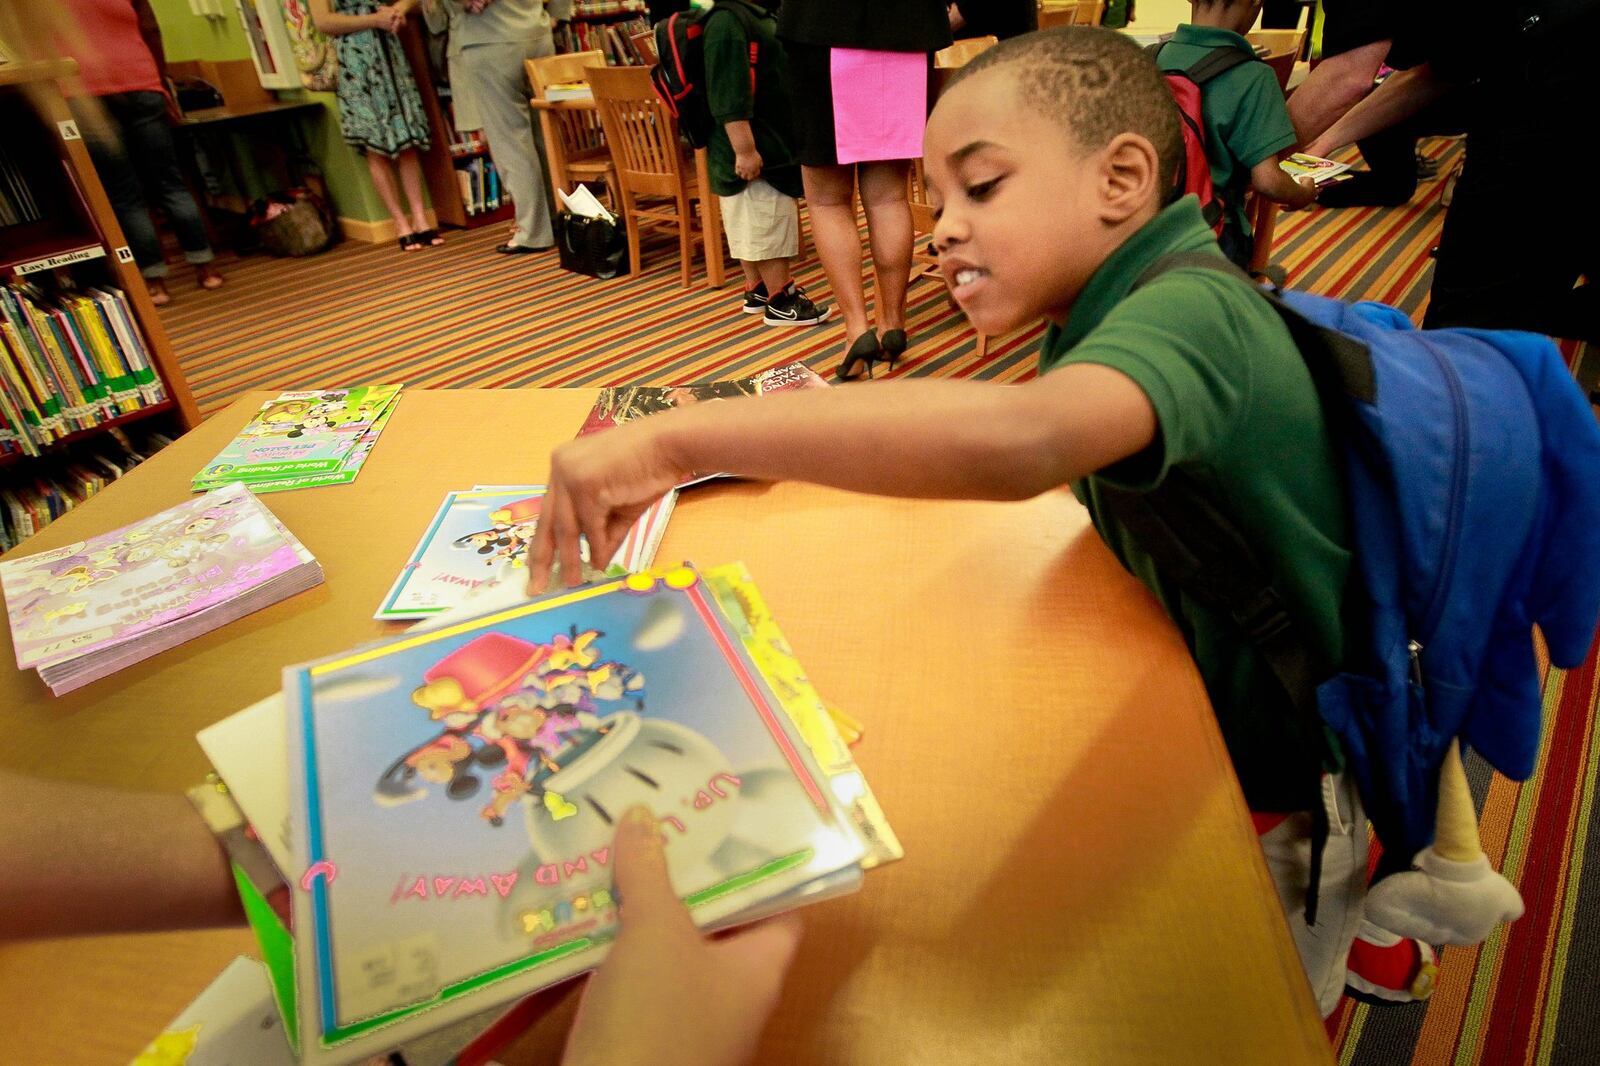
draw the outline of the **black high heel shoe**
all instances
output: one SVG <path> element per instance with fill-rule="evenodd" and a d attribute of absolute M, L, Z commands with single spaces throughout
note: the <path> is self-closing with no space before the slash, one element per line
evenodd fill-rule
<path fill-rule="evenodd" d="M 881 336 L 881 347 L 884 360 L 887 364 L 889 371 L 893 371 L 896 361 L 905 350 L 908 342 L 906 332 L 902 329 L 892 329 L 884 332 Z"/>
<path fill-rule="evenodd" d="M 858 337 L 848 350 L 842 362 L 836 371 L 836 377 L 842 381 L 856 380 L 861 376 L 855 369 L 858 362 L 863 363 L 868 378 L 872 377 L 872 370 L 882 353 L 877 334 L 874 330 L 869 329 Z"/>

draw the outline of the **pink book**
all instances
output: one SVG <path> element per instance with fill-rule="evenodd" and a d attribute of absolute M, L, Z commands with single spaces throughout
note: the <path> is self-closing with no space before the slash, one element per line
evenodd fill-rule
<path fill-rule="evenodd" d="M 321 569 L 309 552 L 246 487 L 231 484 L 123 528 L 47 552 L 0 563 L 0 579 L 19 668 L 36 667 L 57 695 L 322 581 Z"/>

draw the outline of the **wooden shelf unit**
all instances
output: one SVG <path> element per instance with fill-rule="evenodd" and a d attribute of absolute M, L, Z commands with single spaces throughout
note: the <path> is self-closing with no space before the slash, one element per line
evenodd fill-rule
<path fill-rule="evenodd" d="M 91 440 L 115 427 L 138 421 L 175 437 L 200 424 L 200 412 L 153 303 L 58 82 L 77 72 L 71 59 L 46 62 L 10 64 L 0 68 L 0 126 L 14 151 L 55 154 L 64 172 L 59 182 L 39 189 L 29 184 L 45 216 L 36 222 L 0 228 L 0 281 L 57 270 L 69 271 L 84 281 L 79 271 L 94 271 L 92 284 L 107 282 L 125 294 L 136 328 L 140 331 L 152 364 L 169 399 L 84 429 L 44 446 L 44 456 L 7 455 L 0 459 L 0 484 L 55 455 L 65 454 L 69 444 Z M 54 169 L 48 160 L 39 161 L 30 177 Z"/>

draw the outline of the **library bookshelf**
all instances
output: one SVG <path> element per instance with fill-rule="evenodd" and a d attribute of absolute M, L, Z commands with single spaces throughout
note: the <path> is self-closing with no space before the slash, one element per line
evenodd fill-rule
<path fill-rule="evenodd" d="M 27 449 L 14 442 L 0 446 L 0 527 L 9 524 L 14 493 L 47 483 L 58 486 L 57 474 L 83 455 L 82 448 L 104 437 L 130 450 L 130 430 L 158 440 L 171 440 L 200 422 L 199 410 L 91 160 L 77 120 L 64 97 L 61 83 L 77 72 L 72 60 L 62 59 L 0 65 L 0 129 L 7 130 L 0 152 L 6 215 L 0 223 L 0 302 L 13 317 L 25 306 L 45 310 L 31 320 L 37 332 L 24 337 L 29 319 L 3 318 L 8 379 L 24 399 L 48 406 L 53 391 L 59 409 L 76 413 L 49 428 L 33 424 Z M 77 309 L 97 324 L 92 338 L 79 319 L 57 312 L 57 300 L 83 301 Z M 31 344 L 43 357 L 26 368 L 16 366 L 16 350 Z M 0 548 L 20 540 L 7 528 Z M 120 352 L 129 372 L 118 374 Z M 84 402 L 98 390 L 102 398 L 99 403 Z M 43 351 L 53 328 L 54 346 Z"/>

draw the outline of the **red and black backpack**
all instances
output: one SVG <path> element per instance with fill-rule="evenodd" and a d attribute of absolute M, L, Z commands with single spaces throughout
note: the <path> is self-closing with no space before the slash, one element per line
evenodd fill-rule
<path fill-rule="evenodd" d="M 657 95 L 678 120 L 681 131 L 693 149 L 707 147 L 715 124 L 709 108 L 704 57 L 704 33 L 709 20 L 723 11 L 740 20 L 749 41 L 749 58 L 752 98 L 754 94 L 759 48 L 753 26 L 754 14 L 736 0 L 723 0 L 709 9 L 678 11 L 656 23 L 654 32 L 658 61 L 649 72 Z"/>
<path fill-rule="evenodd" d="M 1197 194 L 1204 219 L 1217 234 L 1221 234 L 1226 215 L 1225 206 L 1212 182 L 1207 152 L 1202 106 L 1202 87 L 1209 81 L 1240 64 L 1257 60 L 1236 47 L 1221 46 L 1212 49 L 1188 68 L 1161 72 L 1177 105 L 1182 123 L 1184 151 L 1180 158 L 1171 198 L 1175 200 L 1189 193 Z M 1158 60 L 1164 41 L 1146 47 L 1147 54 Z"/>

